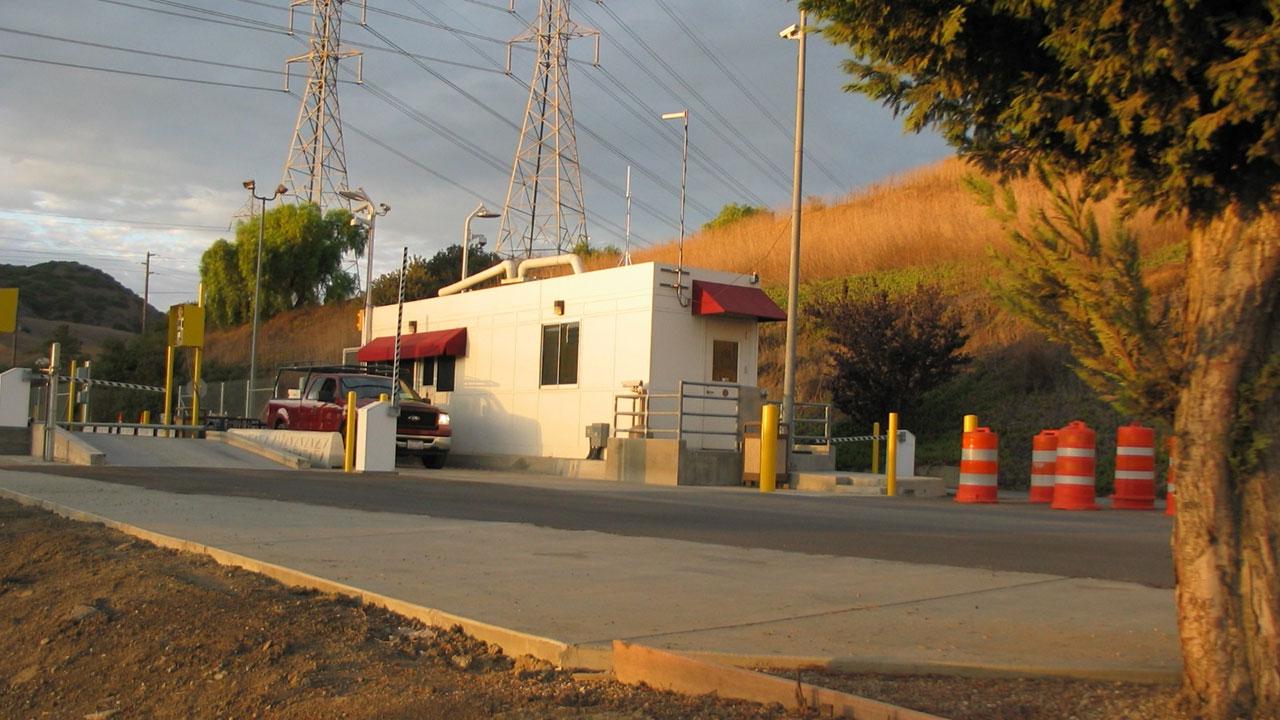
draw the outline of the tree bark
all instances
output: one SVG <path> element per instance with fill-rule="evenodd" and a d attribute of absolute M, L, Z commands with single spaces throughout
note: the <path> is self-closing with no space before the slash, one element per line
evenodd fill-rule
<path fill-rule="evenodd" d="M 1179 440 L 1177 510 L 1172 545 L 1177 583 L 1176 595 L 1184 666 L 1183 699 L 1202 718 L 1280 719 L 1280 500 L 1280 221 L 1276 214 L 1247 218 L 1231 212 L 1192 233 L 1187 272 L 1188 377 L 1180 397 L 1174 425 Z"/>

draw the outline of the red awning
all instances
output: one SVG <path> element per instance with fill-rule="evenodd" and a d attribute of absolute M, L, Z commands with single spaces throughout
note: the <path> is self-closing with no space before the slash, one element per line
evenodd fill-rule
<path fill-rule="evenodd" d="M 452 329 L 410 334 L 401 336 L 401 359 L 407 359 L 444 356 L 466 356 L 467 328 Z M 394 360 L 395 336 L 377 337 L 357 352 L 357 359 L 362 362 L 377 362 Z"/>
<path fill-rule="evenodd" d="M 768 295 L 758 288 L 737 286 L 705 281 L 694 280 L 692 284 L 692 311 L 694 315 L 721 315 L 752 318 L 765 322 L 786 320 L 786 314 Z"/>

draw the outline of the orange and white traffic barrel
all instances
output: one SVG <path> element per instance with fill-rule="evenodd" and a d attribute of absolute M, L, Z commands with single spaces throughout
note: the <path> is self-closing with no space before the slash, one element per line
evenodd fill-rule
<path fill-rule="evenodd" d="M 955 501 L 961 503 L 997 503 L 998 457 L 998 435 L 985 427 L 979 427 L 973 431 L 963 433 L 959 480 Z"/>
<path fill-rule="evenodd" d="M 1166 476 L 1166 515 L 1174 515 L 1176 512 L 1176 487 L 1175 466 L 1177 450 L 1177 441 L 1176 437 L 1170 437 L 1168 441 L 1169 459 L 1169 463 Z"/>
<path fill-rule="evenodd" d="M 1029 499 L 1030 503 L 1051 503 L 1053 498 L 1056 471 L 1057 443 L 1057 430 L 1045 430 L 1034 436 L 1033 441 L 1030 494 Z"/>
<path fill-rule="evenodd" d="M 1135 422 L 1118 428 L 1116 439 L 1115 488 L 1111 498 L 1113 508 L 1131 510 L 1154 510 L 1155 488 L 1155 470 L 1154 431 Z"/>
<path fill-rule="evenodd" d="M 1081 421 L 1074 421 L 1057 431 L 1057 443 L 1054 492 L 1051 507 L 1055 509 L 1072 510 L 1097 510 L 1095 481 L 1096 459 L 1096 433 Z"/>

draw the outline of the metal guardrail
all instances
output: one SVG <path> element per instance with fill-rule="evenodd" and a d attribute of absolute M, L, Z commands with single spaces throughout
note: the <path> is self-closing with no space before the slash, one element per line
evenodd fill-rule
<path fill-rule="evenodd" d="M 739 446 L 742 436 L 740 401 L 742 386 L 730 383 L 691 381 L 681 381 L 678 392 L 660 393 L 645 391 L 615 396 L 614 419 L 614 437 L 670 438 L 684 439 L 688 436 L 707 436 L 732 437 Z M 732 429 L 691 428 L 686 421 L 690 418 L 731 421 Z M 687 407 L 690 400 L 703 401 L 703 406 L 696 410 Z M 721 403 L 732 404 L 732 409 L 720 409 Z M 706 407 L 706 403 L 717 403 L 717 408 L 713 410 Z M 625 428 L 622 423 L 624 419 L 628 422 Z"/>
<path fill-rule="evenodd" d="M 152 424 L 134 423 L 99 422 L 57 422 L 58 426 L 73 431 L 77 430 L 101 434 L 126 434 L 138 436 L 162 437 L 201 436 L 209 429 L 203 425 Z"/>

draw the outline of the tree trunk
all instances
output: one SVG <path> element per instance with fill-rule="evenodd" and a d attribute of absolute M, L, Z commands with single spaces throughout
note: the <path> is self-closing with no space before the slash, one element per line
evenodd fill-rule
<path fill-rule="evenodd" d="M 1188 377 L 1180 398 L 1174 426 L 1179 440 L 1177 507 L 1173 544 L 1180 635 L 1184 664 L 1183 698 L 1199 716 L 1223 720 L 1229 718 L 1280 719 L 1280 443 L 1280 222 L 1275 214 L 1245 219 L 1229 213 L 1192 233 L 1187 279 Z"/>

